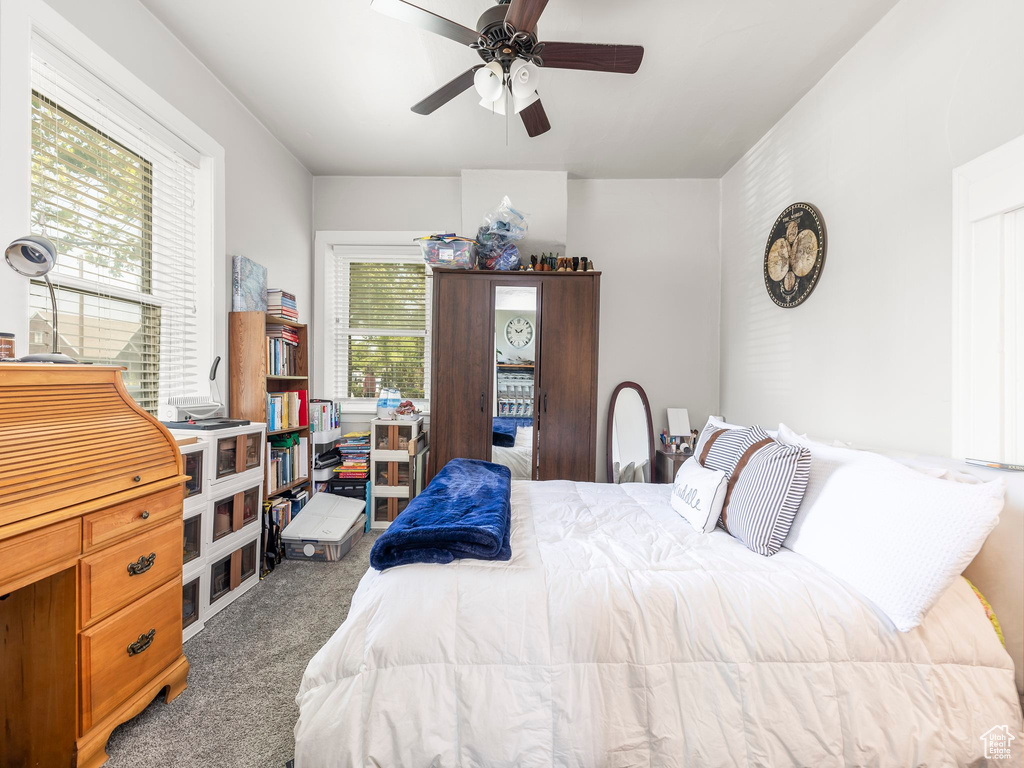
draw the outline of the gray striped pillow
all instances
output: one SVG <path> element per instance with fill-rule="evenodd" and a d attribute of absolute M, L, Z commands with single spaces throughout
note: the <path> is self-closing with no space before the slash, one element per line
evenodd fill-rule
<path fill-rule="evenodd" d="M 784 444 L 774 440 L 759 426 L 738 430 L 716 430 L 701 436 L 701 451 L 697 458 L 704 467 L 723 470 L 729 474 L 729 484 L 719 525 L 753 551 L 769 557 L 779 550 L 792 524 L 807 486 L 811 460 L 810 452 L 802 447 Z"/>

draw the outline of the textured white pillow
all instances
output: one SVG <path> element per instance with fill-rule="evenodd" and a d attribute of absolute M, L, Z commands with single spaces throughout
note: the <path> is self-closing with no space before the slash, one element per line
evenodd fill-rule
<path fill-rule="evenodd" d="M 532 449 L 533 441 L 533 426 L 529 427 L 519 427 L 516 432 L 514 446 L 516 448 Z"/>
<path fill-rule="evenodd" d="M 925 615 L 973 559 L 998 521 L 1003 504 L 1003 482 L 973 484 L 949 481 L 918 472 L 878 454 L 828 446 L 802 438 L 780 424 L 780 438 L 811 450 L 811 474 L 804 500 L 784 545 L 814 562 L 861 593 L 887 615 L 899 631 L 909 631 L 920 624 Z"/>
<path fill-rule="evenodd" d="M 709 533 L 715 528 L 721 512 L 728 486 L 728 476 L 724 471 L 704 468 L 691 456 L 682 464 L 675 477 L 671 500 L 672 507 L 698 531 L 704 533 Z"/>

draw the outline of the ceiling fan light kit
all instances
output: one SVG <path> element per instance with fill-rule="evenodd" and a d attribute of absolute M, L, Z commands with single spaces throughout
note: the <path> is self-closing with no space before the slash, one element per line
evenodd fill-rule
<path fill-rule="evenodd" d="M 644 55 L 642 46 L 540 41 L 537 36 L 537 23 L 549 0 L 503 0 L 483 13 L 473 30 L 404 0 L 371 0 L 371 7 L 375 10 L 458 42 L 476 51 L 484 63 L 475 66 L 458 76 L 412 107 L 412 111 L 424 115 L 430 114 L 466 90 L 474 87 L 481 99 L 480 104 L 498 114 L 506 115 L 510 105 L 514 114 L 520 114 L 529 137 L 535 137 L 551 129 L 538 92 L 540 69 L 566 69 L 633 74 L 638 71 Z"/>

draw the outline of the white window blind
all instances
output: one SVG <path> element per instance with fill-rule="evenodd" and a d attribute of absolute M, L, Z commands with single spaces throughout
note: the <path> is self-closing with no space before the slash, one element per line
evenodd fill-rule
<path fill-rule="evenodd" d="M 430 284 L 428 271 L 417 248 L 356 248 L 334 248 L 332 278 L 334 342 L 334 389 L 336 397 L 375 400 L 381 389 L 387 387 L 399 389 L 405 398 L 421 400 L 429 397 L 429 368 Z"/>
<path fill-rule="evenodd" d="M 194 392 L 197 381 L 196 196 L 198 170 L 195 157 L 184 157 L 180 146 L 128 109 L 119 97 L 59 56 L 44 49 L 34 52 L 32 66 L 32 230 L 55 241 L 59 260 L 50 277 L 57 289 L 59 349 L 82 361 L 126 366 L 124 379 L 129 391 L 142 407 L 155 413 L 159 402 L 170 396 Z M 52 318 L 49 297 L 43 282 L 32 284 L 30 300 L 30 352 L 49 351 Z"/>

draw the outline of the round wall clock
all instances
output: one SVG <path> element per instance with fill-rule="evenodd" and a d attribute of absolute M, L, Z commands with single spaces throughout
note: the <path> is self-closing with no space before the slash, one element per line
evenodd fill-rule
<path fill-rule="evenodd" d="M 506 338 L 509 344 L 515 348 L 524 348 L 532 341 L 534 332 L 533 325 L 527 317 L 518 316 L 513 318 L 507 323 L 505 331 Z"/>
<path fill-rule="evenodd" d="M 763 269 L 765 285 L 769 295 L 776 304 L 784 308 L 792 308 L 804 302 L 815 288 L 822 272 L 827 248 L 827 238 L 824 220 L 819 210 L 809 203 L 794 203 L 785 209 L 776 220 L 766 243 Z"/>

